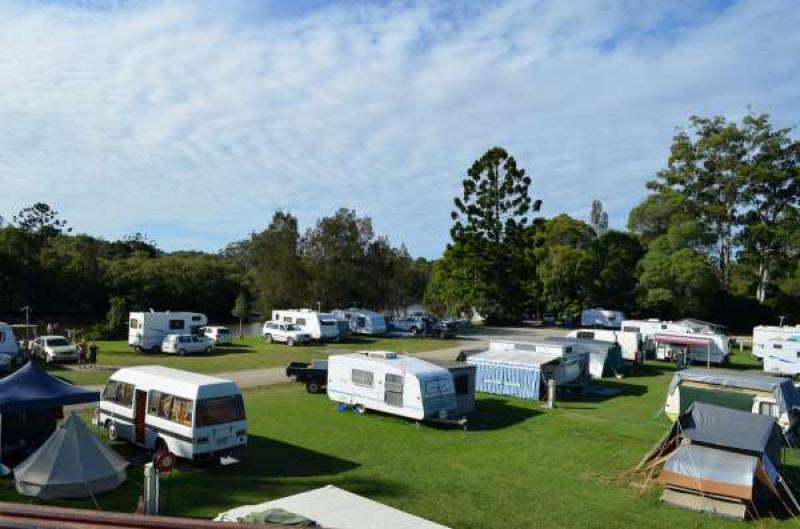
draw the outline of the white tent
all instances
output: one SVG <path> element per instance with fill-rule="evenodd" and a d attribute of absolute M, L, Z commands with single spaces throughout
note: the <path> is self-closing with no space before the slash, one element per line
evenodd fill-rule
<path fill-rule="evenodd" d="M 128 462 L 101 441 L 88 428 L 75 414 L 71 413 L 65 421 L 40 448 L 14 469 L 17 490 L 20 494 L 44 498 L 65 498 L 84 497 L 114 489 L 125 481 Z"/>
<path fill-rule="evenodd" d="M 256 505 L 241 506 L 220 514 L 214 519 L 218 521 L 237 522 L 248 515 L 274 509 L 278 509 L 299 515 L 313 520 L 325 528 L 348 529 L 449 529 L 444 526 L 404 512 L 328 484 L 327 486 L 290 496 Z"/>

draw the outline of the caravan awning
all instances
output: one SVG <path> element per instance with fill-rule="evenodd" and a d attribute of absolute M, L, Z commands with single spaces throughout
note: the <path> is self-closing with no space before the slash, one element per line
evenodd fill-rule
<path fill-rule="evenodd" d="M 677 335 L 672 334 L 656 333 L 653 338 L 656 343 L 684 346 L 707 346 L 711 343 L 711 339 L 693 336 Z"/>

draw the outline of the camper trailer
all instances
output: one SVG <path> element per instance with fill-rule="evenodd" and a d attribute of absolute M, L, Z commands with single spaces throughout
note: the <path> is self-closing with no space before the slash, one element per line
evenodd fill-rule
<path fill-rule="evenodd" d="M 625 317 L 623 313 L 619 311 L 608 310 L 600 308 L 582 310 L 580 327 L 615 329 L 619 329 Z"/>
<path fill-rule="evenodd" d="M 584 338 L 558 337 L 547 337 L 545 342 L 558 344 L 566 346 L 572 346 L 574 351 L 580 353 L 586 353 L 589 358 L 589 366 L 588 371 L 591 377 L 595 379 L 600 379 L 606 377 L 615 376 L 620 377 L 623 373 L 623 362 L 621 348 L 618 343 Z"/>
<path fill-rule="evenodd" d="M 272 321 L 278 321 L 286 323 L 293 323 L 306 333 L 310 335 L 313 340 L 320 341 L 334 341 L 340 338 L 338 326 L 336 317 L 329 313 L 324 313 L 307 309 L 289 309 L 285 310 L 274 310 L 272 313 Z"/>
<path fill-rule="evenodd" d="M 767 373 L 794 377 L 800 374 L 800 339 L 779 339 L 778 338 L 765 341 L 763 349 L 763 370 Z"/>
<path fill-rule="evenodd" d="M 130 312 L 129 317 L 129 333 L 128 340 L 129 346 L 133 348 L 138 352 L 159 352 L 164 338 L 169 334 L 201 334 L 201 328 L 207 325 L 207 319 L 205 314 L 189 312 Z"/>
<path fill-rule="evenodd" d="M 623 360 L 637 364 L 643 362 L 643 355 L 642 348 L 643 346 L 641 334 L 637 331 L 594 329 L 578 329 L 567 334 L 567 337 L 583 339 L 594 340 L 619 344 L 622 354 Z"/>
<path fill-rule="evenodd" d="M 793 326 L 757 326 L 753 328 L 752 350 L 752 354 L 759 358 L 763 358 L 766 348 L 767 341 L 774 339 L 790 339 L 796 337 L 800 340 L 800 324 Z"/>
<path fill-rule="evenodd" d="M 776 419 L 785 432 L 796 427 L 798 419 L 795 407 L 800 405 L 800 394 L 790 379 L 766 375 L 719 369 L 712 370 L 692 368 L 676 372 L 669 386 L 664 410 L 667 416 L 674 421 L 682 413 L 686 411 L 693 402 L 699 401 L 770 416 Z"/>
<path fill-rule="evenodd" d="M 387 333 L 387 325 L 384 316 L 378 313 L 364 309 L 354 308 L 344 309 L 334 310 L 333 314 L 336 318 L 343 319 L 349 322 L 350 327 L 352 334 L 380 335 Z"/>
<path fill-rule="evenodd" d="M 95 423 L 105 431 L 110 439 L 122 439 L 149 449 L 166 448 L 181 458 L 194 459 L 224 456 L 247 444 L 247 425 L 242 396 L 237 385 L 232 381 L 160 366 L 140 366 L 120 369 L 111 375 L 102 393 L 101 399 L 95 411 Z"/>
<path fill-rule="evenodd" d="M 15 336 L 13 328 L 6 323 L 0 322 L 0 371 L 7 372 L 13 369 L 13 366 L 19 361 L 20 353 L 20 347 Z"/>
<path fill-rule="evenodd" d="M 686 363 L 696 363 L 721 365 L 726 362 L 729 353 L 727 337 L 717 335 L 688 332 L 670 331 L 657 333 L 650 337 L 655 347 L 655 357 L 659 360 L 673 361 L 677 359 L 679 354 L 683 354 Z"/>
<path fill-rule="evenodd" d="M 369 351 L 371 352 L 333 355 L 328 358 L 328 377 L 327 392 L 331 400 L 351 405 L 355 411 L 362 413 L 368 409 L 406 417 L 420 421 L 458 421 L 463 423 L 463 417 L 459 417 L 453 377 L 448 370 L 418 358 L 400 355 L 387 351 Z"/>
<path fill-rule="evenodd" d="M 725 334 L 704 332 L 717 327 L 711 327 L 715 324 L 707 324 L 698 320 L 664 321 L 656 319 L 646 320 L 626 320 L 622 322 L 622 331 L 639 332 L 641 336 L 642 348 L 645 359 L 652 358 L 663 360 L 671 360 L 679 347 L 687 348 L 687 346 L 676 343 L 670 344 L 664 340 L 659 343 L 655 338 L 655 334 L 674 335 L 691 335 L 705 337 L 712 342 L 711 349 L 711 363 L 716 363 L 713 358 L 727 357 L 730 349 L 730 338 Z M 696 356 L 701 355 L 703 361 L 707 360 L 705 353 L 707 353 L 706 341 L 701 338 L 693 346 L 696 351 L 692 352 L 691 347 L 686 350 Z"/>

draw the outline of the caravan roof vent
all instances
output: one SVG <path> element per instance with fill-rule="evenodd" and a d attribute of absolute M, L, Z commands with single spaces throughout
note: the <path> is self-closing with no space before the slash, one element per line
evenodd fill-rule
<path fill-rule="evenodd" d="M 370 351 L 366 353 L 368 357 L 381 358 L 390 359 L 397 358 L 397 353 L 389 351 Z"/>

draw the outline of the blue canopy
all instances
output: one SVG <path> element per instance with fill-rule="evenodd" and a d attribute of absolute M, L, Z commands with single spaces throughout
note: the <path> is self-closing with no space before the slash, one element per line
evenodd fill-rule
<path fill-rule="evenodd" d="M 99 392 L 86 389 L 67 383 L 48 374 L 38 367 L 35 362 L 31 361 L 16 372 L 0 380 L 0 414 L 5 413 L 27 411 L 82 403 L 95 402 L 99 400 Z"/>

